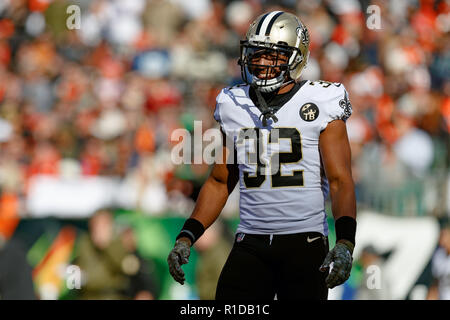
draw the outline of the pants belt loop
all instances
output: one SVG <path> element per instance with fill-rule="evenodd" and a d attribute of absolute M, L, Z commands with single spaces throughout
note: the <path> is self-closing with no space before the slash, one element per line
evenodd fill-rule
<path fill-rule="evenodd" d="M 271 245 L 273 238 L 273 234 L 270 234 L 270 241 L 269 245 Z"/>

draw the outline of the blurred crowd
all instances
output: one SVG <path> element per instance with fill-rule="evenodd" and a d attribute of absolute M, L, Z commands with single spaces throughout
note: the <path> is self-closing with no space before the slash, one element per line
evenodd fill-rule
<path fill-rule="evenodd" d="M 170 139 L 173 129 L 182 128 L 193 131 L 193 120 L 201 120 L 203 130 L 216 126 L 212 116 L 216 96 L 222 87 L 240 83 L 240 70 L 236 63 L 239 53 L 239 44 L 252 20 L 264 11 L 280 9 L 297 13 L 311 33 L 310 60 L 302 78 L 342 82 L 349 92 L 354 112 L 348 123 L 353 155 L 353 166 L 359 204 L 381 210 L 403 214 L 443 213 L 445 209 L 446 192 L 448 157 L 448 136 L 450 129 L 450 81 L 449 2 L 428 0 L 377 1 L 335 0 L 315 0 L 311 1 L 141 0 L 123 1 L 5 0 L 0 2 L 0 186 L 2 196 L 0 203 L 14 201 L 26 216 L 26 206 L 21 206 L 33 177 L 43 174 L 58 177 L 74 177 L 111 176 L 119 178 L 128 197 L 127 206 L 152 213 L 171 209 L 187 215 L 210 168 L 205 164 L 174 166 L 170 160 L 170 152 L 175 142 Z M 79 29 L 70 30 L 66 20 L 75 18 L 66 9 L 71 3 L 80 7 Z M 372 14 L 379 14 L 379 24 L 368 28 Z M 426 190 L 431 190 L 436 194 L 427 196 Z"/>
<path fill-rule="evenodd" d="M 27 199 L 34 178 L 44 175 L 60 179 L 111 177 L 119 182 L 119 206 L 155 215 L 171 213 L 187 216 L 210 169 L 208 164 L 173 165 L 170 155 L 172 148 L 179 141 L 170 141 L 173 130 L 181 127 L 193 133 L 195 120 L 202 121 L 202 131 L 217 126 L 213 118 L 216 96 L 223 87 L 241 83 L 238 64 L 239 44 L 252 20 L 267 10 L 285 10 L 297 14 L 309 29 L 311 40 L 309 63 L 303 74 L 303 79 L 342 82 L 348 90 L 354 113 L 347 123 L 353 158 L 353 172 L 357 189 L 357 199 L 360 206 L 395 215 L 446 215 L 450 207 L 449 143 L 450 121 L 450 2 L 446 0 L 312 0 L 306 1 L 284 0 L 127 0 L 1 0 L 0 5 L 0 243 L 11 236 L 18 223 L 18 216 L 30 216 Z M 198 248 L 214 262 L 218 259 L 205 243 Z M 96 239 L 85 238 L 84 247 L 95 248 Z M 226 214 L 232 216 L 237 213 L 237 204 L 228 207 Z M 98 224 L 109 224 L 108 216 L 98 215 Z M 204 294 L 215 280 L 204 279 Z M 77 11 L 66 10 L 73 3 L 80 8 L 78 18 Z M 80 28 L 71 29 L 69 23 L 78 20 Z M 134 292 L 152 297 L 148 290 Z M 95 259 L 91 257 L 84 260 L 90 265 Z M 97 252 L 86 248 L 85 254 Z"/>

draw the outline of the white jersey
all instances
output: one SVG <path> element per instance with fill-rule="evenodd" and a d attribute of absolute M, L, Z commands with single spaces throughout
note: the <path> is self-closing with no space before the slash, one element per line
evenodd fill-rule
<path fill-rule="evenodd" d="M 325 200 L 328 194 L 328 183 L 323 171 L 319 149 L 319 136 L 329 122 L 339 119 L 346 120 L 351 114 L 351 106 L 343 84 L 320 81 L 307 81 L 275 114 L 279 121 L 268 120 L 266 128 L 261 121 L 261 112 L 249 96 L 249 85 L 241 85 L 223 89 L 217 97 L 214 117 L 226 135 L 233 143 L 238 157 L 240 193 L 240 223 L 236 231 L 253 234 L 287 234 L 305 232 L 317 232 L 328 235 L 325 207 Z"/>

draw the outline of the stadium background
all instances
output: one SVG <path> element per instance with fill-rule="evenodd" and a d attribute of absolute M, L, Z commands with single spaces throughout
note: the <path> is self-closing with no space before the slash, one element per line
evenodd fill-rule
<path fill-rule="evenodd" d="M 134 253 L 146 261 L 146 278 L 150 280 L 153 299 L 195 299 L 213 297 L 213 288 L 237 224 L 237 193 L 233 194 L 217 225 L 194 251 L 189 265 L 185 266 L 187 285 L 181 286 L 171 280 L 166 265 L 166 257 L 184 220 L 190 213 L 199 190 L 210 169 L 206 163 L 176 166 L 170 161 L 170 152 L 175 143 L 169 138 L 175 128 L 194 129 L 194 120 L 201 120 L 203 131 L 216 126 L 212 116 L 217 93 L 222 87 L 240 83 L 240 71 L 236 63 L 239 52 L 239 42 L 251 21 L 263 11 L 286 10 L 297 14 L 307 26 L 311 34 L 310 62 L 302 78 L 342 82 L 348 90 L 353 107 L 353 115 L 347 123 L 351 144 L 359 214 L 357 244 L 352 275 L 346 284 L 330 292 L 331 299 L 424 299 L 433 281 L 432 259 L 450 211 L 449 137 L 450 125 L 450 100 L 449 1 L 415 0 L 389 1 L 323 0 L 300 1 L 152 0 L 123 1 L 3 0 L 0 4 L 0 220 L 1 248 L 14 243 L 13 255 L 24 255 L 25 269 L 31 272 L 33 289 L 39 299 L 80 299 L 82 290 L 68 289 L 66 266 L 78 262 L 81 237 L 88 232 L 88 221 L 95 212 L 106 209 L 114 215 L 114 232 L 118 238 L 131 230 L 137 239 Z M 366 290 L 370 264 L 380 267 L 382 289 Z M 73 3 L 81 9 L 80 29 L 69 30 L 66 23 L 73 13 L 66 10 Z M 369 29 L 367 22 L 375 11 L 367 11 L 368 5 L 376 5 L 380 14 L 380 29 Z M 334 244 L 334 230 L 328 203 L 330 243 Z M 0 249 L 0 264 L 8 264 L 4 249 Z M 105 281 L 105 290 L 120 290 Z"/>

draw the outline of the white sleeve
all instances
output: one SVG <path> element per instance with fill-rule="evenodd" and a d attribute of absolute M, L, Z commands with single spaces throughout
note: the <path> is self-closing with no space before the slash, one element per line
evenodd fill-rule
<path fill-rule="evenodd" d="M 336 120 L 341 120 L 345 121 L 351 116 L 352 112 L 352 108 L 348 94 L 343 84 L 339 84 L 338 86 L 333 86 L 333 91 L 327 90 L 331 88 L 325 88 L 323 92 L 327 94 L 327 98 L 323 104 L 323 108 L 325 115 L 322 121 L 320 131 L 322 131 L 325 129 L 329 122 Z"/>

